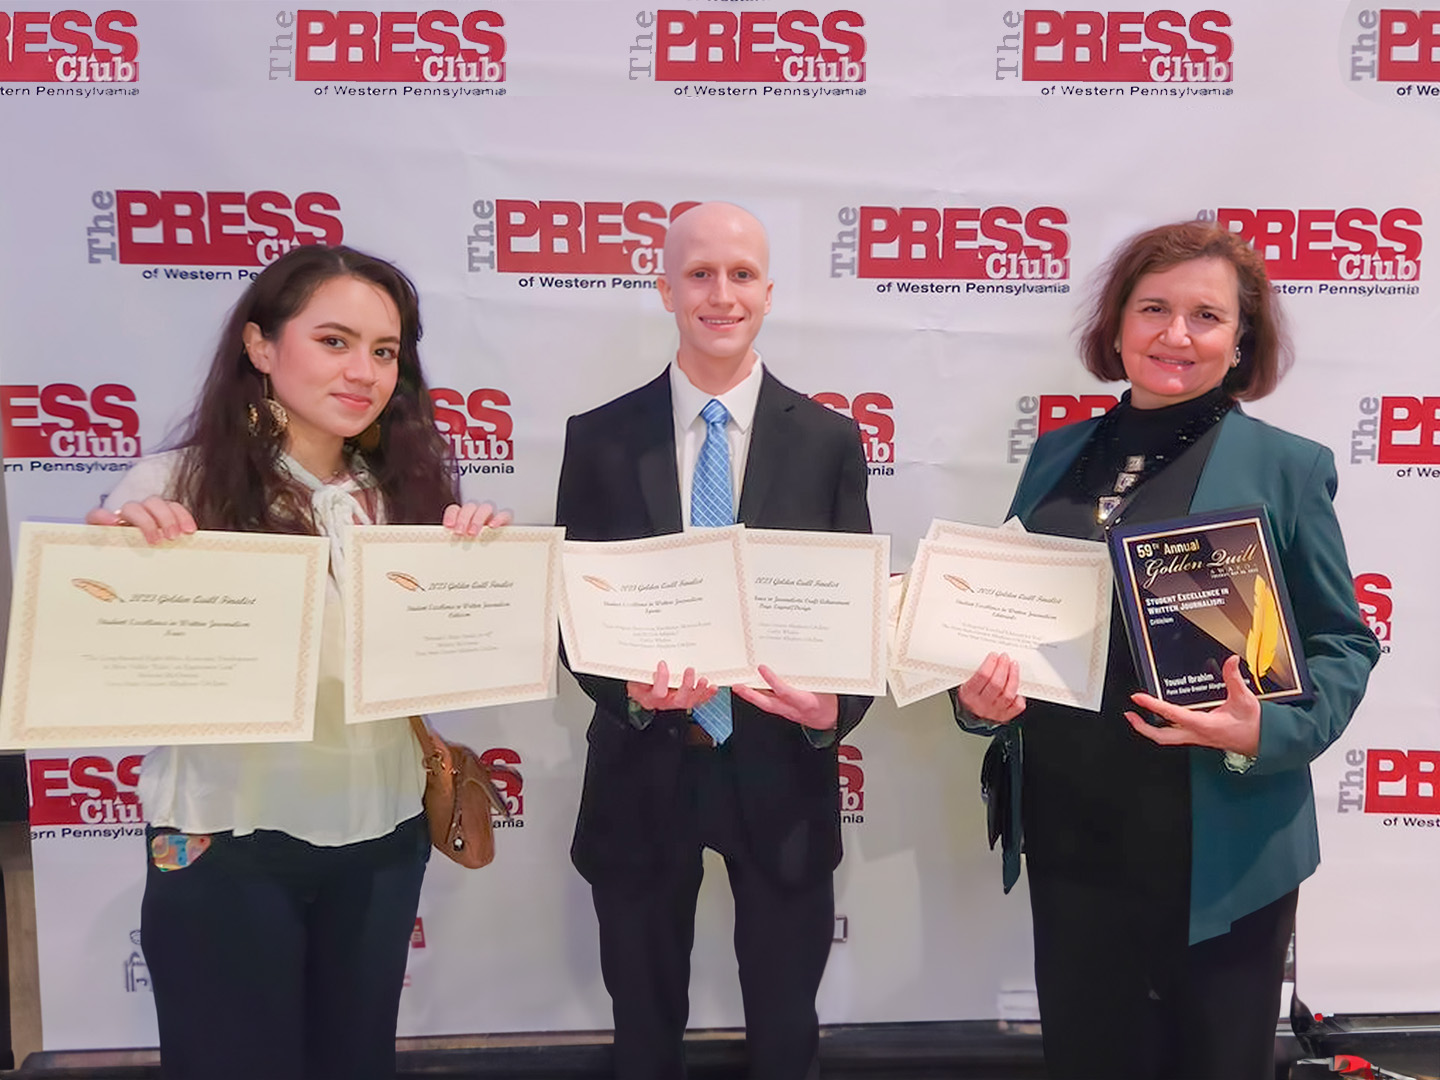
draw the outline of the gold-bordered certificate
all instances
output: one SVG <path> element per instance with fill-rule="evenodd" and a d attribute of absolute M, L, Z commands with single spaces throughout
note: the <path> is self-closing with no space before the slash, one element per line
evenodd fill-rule
<path fill-rule="evenodd" d="M 886 687 L 889 542 L 888 535 L 806 531 L 747 529 L 744 533 L 754 609 L 752 621 L 756 657 L 796 688 L 817 692 L 883 695 Z"/>
<path fill-rule="evenodd" d="M 346 717 L 350 724 L 413 714 L 545 699 L 555 695 L 556 634 L 559 558 L 563 529 L 548 527 L 491 528 L 475 539 L 460 538 L 441 526 L 357 526 L 347 543 L 346 600 Z"/>
<path fill-rule="evenodd" d="M 899 709 L 941 693 L 959 684 L 958 676 L 908 671 L 895 666 L 895 654 L 900 618 L 909 574 L 896 574 L 891 577 L 889 586 L 888 629 L 888 667 L 887 678 L 891 696 Z"/>
<path fill-rule="evenodd" d="M 758 680 L 752 626 L 752 606 L 743 526 L 735 525 L 626 541 L 602 542 L 566 541 L 563 546 L 562 636 L 572 671 L 649 683 L 659 662 L 668 664 L 672 686 L 679 686 L 686 666 L 715 685 L 751 684 Z"/>
<path fill-rule="evenodd" d="M 147 545 L 137 529 L 24 523 L 20 532 L 3 693 L 0 697 L 0 745 L 13 748 L 304 741 L 312 737 L 329 549 L 324 537 L 253 533 L 202 532 L 154 546 Z"/>
<path fill-rule="evenodd" d="M 906 589 L 897 633 L 894 664 L 901 670 L 935 677 L 947 676 L 955 686 L 975 672 L 989 652 L 1003 652 L 1019 662 L 1023 695 L 1097 711 L 1103 694 L 1113 582 L 1105 544 L 1039 534 L 1008 527 L 992 529 L 939 522 L 919 546 Z"/>

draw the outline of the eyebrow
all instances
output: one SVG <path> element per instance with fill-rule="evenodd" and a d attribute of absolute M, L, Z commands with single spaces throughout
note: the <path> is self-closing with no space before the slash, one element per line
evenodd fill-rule
<path fill-rule="evenodd" d="M 1168 298 L 1159 296 L 1147 297 L 1135 297 L 1134 303 L 1157 303 L 1169 305 L 1173 302 Z M 1200 310 L 1225 311 L 1230 310 L 1222 303 L 1201 302 L 1195 307 Z"/>
<path fill-rule="evenodd" d="M 314 329 L 319 330 L 329 329 L 336 330 L 354 337 L 361 337 L 359 332 L 343 324 L 336 322 L 326 322 L 317 325 Z M 383 342 L 399 342 L 400 338 L 395 335 L 386 335 L 376 340 Z"/>
<path fill-rule="evenodd" d="M 688 273 L 698 269 L 719 269 L 719 263 L 709 260 L 697 260 L 683 266 L 680 273 Z M 747 270 L 757 273 L 761 273 L 760 264 L 749 260 L 745 260 L 729 266 L 729 270 Z"/>

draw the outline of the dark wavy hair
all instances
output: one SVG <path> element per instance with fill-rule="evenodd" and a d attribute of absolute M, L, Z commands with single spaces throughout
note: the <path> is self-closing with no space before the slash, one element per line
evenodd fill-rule
<path fill-rule="evenodd" d="M 1243 401 L 1258 400 L 1273 391 L 1293 362 L 1293 352 L 1283 314 L 1270 285 L 1263 257 L 1238 235 L 1207 221 L 1187 221 L 1161 226 L 1132 237 L 1101 267 L 1081 333 L 1080 353 L 1086 369 L 1104 381 L 1121 381 L 1127 377 L 1116 347 L 1124 310 L 1140 277 L 1198 258 L 1219 258 L 1228 261 L 1237 273 L 1240 313 L 1240 364 L 1228 371 L 1221 385 L 1232 398 Z"/>
<path fill-rule="evenodd" d="M 308 493 L 300 489 L 279 464 L 285 441 L 269 422 L 261 373 L 251 363 L 242 340 L 245 324 L 254 322 L 267 340 L 275 340 L 286 323 L 303 309 L 318 288 L 328 281 L 347 275 L 373 284 L 389 294 L 401 317 L 397 386 L 378 418 L 380 437 L 374 449 L 361 449 L 356 441 L 349 443 L 376 480 L 387 520 L 396 523 L 438 523 L 447 504 L 458 501 L 458 486 L 448 445 L 435 427 L 432 404 L 417 352 L 421 329 L 416 288 L 406 275 L 390 263 L 343 246 L 306 245 L 295 247 L 258 274 L 227 317 L 197 404 L 176 444 L 184 451 L 175 495 L 192 513 L 201 528 L 240 531 L 315 533 Z M 249 422 L 252 407 L 261 419 L 257 426 Z"/>

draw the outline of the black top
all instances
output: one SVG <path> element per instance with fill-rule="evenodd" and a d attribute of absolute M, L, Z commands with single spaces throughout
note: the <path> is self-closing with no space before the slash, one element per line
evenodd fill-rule
<path fill-rule="evenodd" d="M 1157 746 L 1133 731 L 1124 716 L 1131 692 L 1141 689 L 1117 601 L 1112 611 L 1107 668 L 1100 712 L 1032 700 L 1023 715 L 1024 773 L 1022 805 L 1027 863 L 1031 874 L 1051 874 L 1146 897 L 1160 909 L 1186 919 L 1190 886 L 1190 806 L 1188 753 L 1176 748 Z M 1204 462 L 1229 402 L 1219 388 L 1199 398 L 1159 409 L 1143 410 L 1132 407 L 1129 392 L 1099 426 L 1071 469 L 1038 505 L 1026 523 L 1029 531 L 1102 541 L 1105 533 L 1096 516 L 1097 495 L 1112 491 L 1114 479 L 1132 455 L 1163 456 L 1165 465 L 1143 479 L 1109 520 L 1109 524 L 1180 517 L 1187 514 Z"/>

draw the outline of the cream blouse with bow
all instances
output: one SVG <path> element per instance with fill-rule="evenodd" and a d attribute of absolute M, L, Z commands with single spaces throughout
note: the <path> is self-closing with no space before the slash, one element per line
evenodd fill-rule
<path fill-rule="evenodd" d="M 325 484 L 287 456 L 283 462 L 297 482 L 311 490 L 315 522 L 331 544 L 331 563 L 325 603 L 313 742 L 201 746 L 162 746 L 145 755 L 138 791 L 147 822 L 191 833 L 231 831 L 240 836 L 261 829 L 278 830 L 317 845 L 334 846 L 380 837 L 420 811 L 425 779 L 420 751 L 406 719 L 349 724 L 344 720 L 343 669 L 344 624 L 338 576 L 343 573 L 343 548 L 351 526 L 371 522 L 356 493 L 363 489 L 364 479 Z M 128 471 L 106 501 L 110 509 L 157 494 L 171 499 L 182 451 L 172 451 L 144 458 Z"/>

